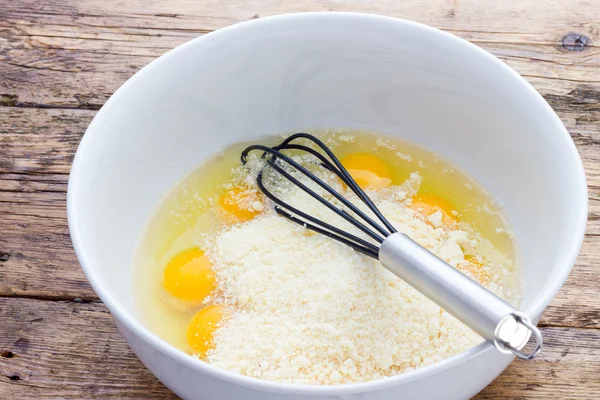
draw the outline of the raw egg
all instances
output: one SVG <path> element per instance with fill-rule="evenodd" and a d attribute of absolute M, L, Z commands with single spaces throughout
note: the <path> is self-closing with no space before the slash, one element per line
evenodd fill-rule
<path fill-rule="evenodd" d="M 202 301 L 213 291 L 216 285 L 211 263 L 201 249 L 193 247 L 185 250 L 177 254 L 169 260 L 164 271 L 164 286 L 167 291 L 174 296 L 181 299 L 191 301 Z"/>
<path fill-rule="evenodd" d="M 243 222 L 251 220 L 262 211 L 263 205 L 256 191 L 251 189 L 239 187 L 234 187 L 221 194 L 218 201 L 219 205 L 225 212 Z"/>
<path fill-rule="evenodd" d="M 441 197 L 433 195 L 422 195 L 420 196 L 413 197 L 412 202 L 407 206 L 410 208 L 421 213 L 426 217 L 428 217 L 439 211 L 442 215 L 442 225 L 446 226 L 450 226 L 457 222 L 457 218 L 453 213 L 455 210 L 454 206 L 448 201 Z"/>
<path fill-rule="evenodd" d="M 367 153 L 355 153 L 344 157 L 340 161 L 361 188 L 368 188 L 377 189 L 389 186 L 392 182 L 392 171 L 385 162 L 378 157 Z"/>
<path fill-rule="evenodd" d="M 199 356 L 200 358 L 205 359 L 207 351 L 213 347 L 213 339 L 214 333 L 219 326 L 225 314 L 224 307 L 219 305 L 210 305 L 197 312 L 190 321 L 187 331 L 187 339 L 188 343 L 193 350 L 193 353 Z"/>

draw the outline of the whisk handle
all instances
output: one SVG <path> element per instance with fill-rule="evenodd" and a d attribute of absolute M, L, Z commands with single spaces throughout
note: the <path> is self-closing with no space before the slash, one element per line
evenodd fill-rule
<path fill-rule="evenodd" d="M 507 354 L 514 354 L 524 359 L 532 359 L 540 352 L 542 344 L 541 333 L 531 322 L 528 316 L 518 310 L 505 301 L 436 256 L 402 233 L 394 233 L 384 240 L 379 251 L 379 258 L 383 266 L 423 294 L 493 344 L 500 351 Z M 534 350 L 527 353 L 521 351 L 533 333 L 536 342 Z"/>

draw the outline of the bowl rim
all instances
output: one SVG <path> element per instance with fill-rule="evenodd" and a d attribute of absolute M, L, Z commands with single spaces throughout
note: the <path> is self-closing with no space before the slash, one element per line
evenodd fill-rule
<path fill-rule="evenodd" d="M 146 328 L 126 311 L 112 295 L 100 282 L 80 236 L 82 229 L 78 219 L 78 182 L 85 179 L 81 171 L 82 155 L 87 152 L 96 127 L 102 123 L 102 119 L 117 104 L 119 99 L 132 85 L 157 68 L 167 59 L 194 46 L 205 44 L 260 25 L 301 22 L 310 20 L 358 22 L 363 23 L 394 24 L 417 30 L 426 35 L 434 36 L 454 46 L 462 46 L 471 52 L 494 63 L 497 67 L 523 86 L 532 96 L 532 101 L 540 103 L 545 110 L 545 117 L 550 119 L 564 142 L 564 152 L 569 152 L 574 174 L 580 188 L 573 196 L 579 196 L 579 213 L 576 228 L 564 256 L 559 263 L 561 267 L 550 288 L 538 296 L 524 311 L 537 321 L 545 308 L 563 285 L 573 267 L 583 242 L 587 219 L 588 198 L 586 178 L 580 156 L 568 132 L 557 115 L 540 94 L 519 74 L 487 51 L 459 37 L 435 28 L 408 20 L 376 14 L 352 12 L 303 12 L 271 16 L 237 23 L 193 39 L 169 51 L 151 62 L 128 79 L 106 102 L 93 119 L 82 138 L 73 161 L 68 183 L 67 198 L 67 213 L 69 230 L 75 252 L 82 269 L 95 292 L 119 322 L 150 346 L 180 363 L 198 372 L 235 384 L 253 389 L 279 393 L 291 393 L 303 395 L 339 395 L 378 390 L 401 385 L 430 376 L 484 354 L 495 350 L 493 345 L 485 342 L 434 364 L 395 376 L 364 382 L 336 385 L 305 385 L 284 383 L 249 377 L 219 368 L 191 356 L 169 344 Z"/>

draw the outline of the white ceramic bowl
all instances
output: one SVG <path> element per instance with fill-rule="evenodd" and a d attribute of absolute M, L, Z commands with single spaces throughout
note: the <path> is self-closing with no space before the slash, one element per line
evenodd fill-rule
<path fill-rule="evenodd" d="M 587 213 L 587 191 L 582 165 L 570 136 L 548 104 L 524 79 L 490 54 L 452 35 L 416 23 L 380 16 L 344 13 L 315 13 L 278 16 L 242 23 L 202 36 L 158 58 L 125 83 L 98 113 L 84 135 L 74 161 L 68 187 L 68 213 L 70 232 L 79 261 L 93 288 L 113 314 L 118 325 L 139 358 L 163 383 L 184 399 L 300 399 L 313 398 L 354 400 L 468 398 L 484 388 L 513 360 L 486 343 L 434 365 L 388 379 L 340 386 L 301 386 L 262 381 L 221 370 L 178 351 L 145 328 L 137 316 L 132 297 L 131 260 L 136 239 L 153 210 L 169 190 L 207 157 L 235 142 L 283 132 L 320 128 L 364 128 L 409 140 L 433 150 L 464 170 L 500 201 L 515 231 L 523 267 L 524 295 L 522 309 L 537 319 L 569 275 L 582 241 Z"/>

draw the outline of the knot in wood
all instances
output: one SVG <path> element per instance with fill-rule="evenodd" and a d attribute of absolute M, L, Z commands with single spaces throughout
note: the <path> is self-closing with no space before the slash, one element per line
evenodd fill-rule
<path fill-rule="evenodd" d="M 588 47 L 590 43 L 590 38 L 585 35 L 577 33 L 571 32 L 564 36 L 562 42 L 562 46 L 566 49 L 570 51 L 583 51 L 587 45 Z"/>

